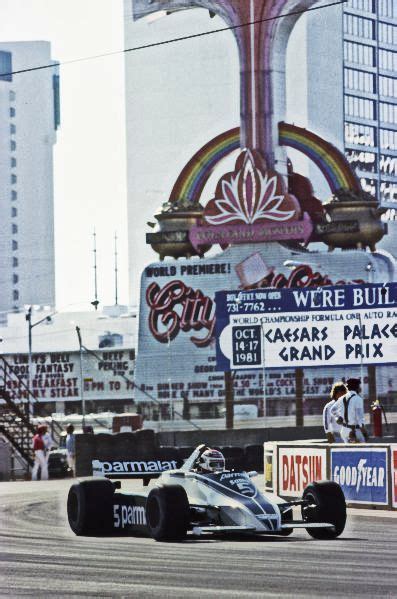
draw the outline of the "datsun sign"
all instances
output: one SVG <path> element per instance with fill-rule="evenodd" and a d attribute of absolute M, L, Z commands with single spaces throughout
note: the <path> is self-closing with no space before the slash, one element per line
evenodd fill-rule
<path fill-rule="evenodd" d="M 278 493 L 282 496 L 289 496 L 294 497 L 301 496 L 305 487 L 313 481 L 326 479 L 326 449 L 305 447 L 279 447 L 278 460 Z"/>
<path fill-rule="evenodd" d="M 388 489 L 387 448 L 366 448 L 352 447 L 341 449 L 331 449 L 331 478 L 340 485 L 344 493 L 347 502 L 352 503 L 386 505 L 388 504 Z"/>

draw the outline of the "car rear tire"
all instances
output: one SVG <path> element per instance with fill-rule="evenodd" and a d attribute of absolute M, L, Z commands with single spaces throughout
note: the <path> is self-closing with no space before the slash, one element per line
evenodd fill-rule
<path fill-rule="evenodd" d="M 330 481 L 325 481 L 321 482 L 313 482 L 306 487 L 303 493 L 303 499 L 310 501 L 310 506 L 302 506 L 302 517 L 305 522 L 326 522 L 332 524 L 335 528 L 306 528 L 309 535 L 316 539 L 334 539 L 341 535 L 345 527 L 346 519 L 346 507 L 345 498 L 342 489 L 337 483 Z"/>
<path fill-rule="evenodd" d="M 67 503 L 67 511 L 69 524 L 71 528 L 76 535 L 85 535 L 104 534 L 109 533 L 112 529 L 112 511 L 114 490 L 114 486 L 110 480 L 106 479 L 99 479 L 95 480 L 79 481 L 72 485 L 69 491 Z"/>
<path fill-rule="evenodd" d="M 146 504 L 146 516 L 149 529 L 151 536 L 157 541 L 179 541 L 185 539 L 188 528 L 190 508 L 185 490 L 181 486 L 175 485 L 173 486 L 164 486 L 154 487 L 149 493 Z"/>

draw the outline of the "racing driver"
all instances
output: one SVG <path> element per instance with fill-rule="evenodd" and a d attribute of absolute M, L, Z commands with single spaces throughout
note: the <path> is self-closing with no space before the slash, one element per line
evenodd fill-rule
<path fill-rule="evenodd" d="M 209 473 L 222 472 L 225 470 L 225 459 L 223 454 L 219 451 L 215 449 L 207 448 L 201 455 L 196 462 L 197 466 L 197 472 Z"/>

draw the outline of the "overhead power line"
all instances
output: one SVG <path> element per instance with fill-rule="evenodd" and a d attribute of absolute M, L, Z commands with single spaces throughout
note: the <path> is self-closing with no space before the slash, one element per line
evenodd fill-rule
<path fill-rule="evenodd" d="M 76 63 L 86 61 L 94 60 L 106 57 L 138 51 L 188 40 L 207 36 L 223 32 L 237 29 L 264 22 L 272 21 L 287 17 L 294 16 L 335 6 L 345 4 L 349 0 L 336 0 L 325 5 L 315 6 L 307 9 L 294 11 L 276 16 L 252 21 L 233 26 L 229 26 L 212 30 L 161 41 L 110 52 L 73 59 L 61 62 L 53 62 L 49 64 L 41 65 L 24 69 L 21 69 L 0 74 L 3 77 L 52 68 Z"/>

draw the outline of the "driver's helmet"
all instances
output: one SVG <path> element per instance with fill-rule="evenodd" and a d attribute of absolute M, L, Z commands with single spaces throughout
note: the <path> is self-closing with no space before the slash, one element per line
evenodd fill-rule
<path fill-rule="evenodd" d="M 223 455 L 220 451 L 213 449 L 206 449 L 201 455 L 198 461 L 198 465 L 199 469 L 203 472 L 217 472 L 225 470 L 225 459 Z"/>

